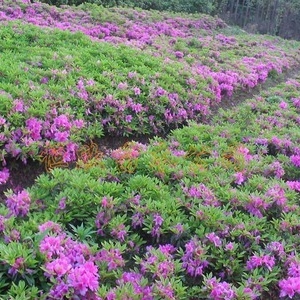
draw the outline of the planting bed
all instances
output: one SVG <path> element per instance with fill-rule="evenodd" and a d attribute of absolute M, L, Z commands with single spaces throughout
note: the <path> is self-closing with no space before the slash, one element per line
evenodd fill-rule
<path fill-rule="evenodd" d="M 261 83 L 280 78 L 282 72 L 294 70 L 299 64 L 299 43 L 266 36 L 249 35 L 239 30 L 227 27 L 221 20 L 201 15 L 180 15 L 125 9 L 109 9 L 88 5 L 77 8 L 57 8 L 37 3 L 5 1 L 0 7 L 0 163 L 0 186 L 2 190 L 0 209 L 0 294 L 3 299 L 267 299 L 300 298 L 299 220 L 300 166 L 300 78 L 297 74 L 273 87 L 267 88 L 240 105 L 224 111 L 228 102 L 238 103 L 240 93 L 250 92 Z M 211 111 L 219 113 L 211 120 Z M 35 184 L 27 185 L 35 177 Z M 139 142 L 130 142 L 133 137 Z"/>

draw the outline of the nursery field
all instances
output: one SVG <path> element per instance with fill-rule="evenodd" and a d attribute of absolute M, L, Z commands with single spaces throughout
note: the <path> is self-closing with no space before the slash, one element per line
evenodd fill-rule
<path fill-rule="evenodd" d="M 300 299 L 300 196 L 300 43 L 269 36 L 251 35 L 237 28 L 228 27 L 222 20 L 204 15 L 187 15 L 118 8 L 107 9 L 94 5 L 53 7 L 45 4 L 19 1 L 1 1 L 0 8 L 0 285 L 0 299 L 100 299 L 104 300 L 199 299 L 229 300 L 266 299 Z"/>

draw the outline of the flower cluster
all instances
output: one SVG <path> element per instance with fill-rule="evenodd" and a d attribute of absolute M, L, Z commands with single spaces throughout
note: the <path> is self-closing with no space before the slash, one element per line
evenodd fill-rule
<path fill-rule="evenodd" d="M 55 283 L 52 287 L 48 295 L 57 299 L 61 299 L 68 295 L 72 294 L 72 297 L 95 297 L 92 299 L 96 299 L 96 292 L 99 286 L 99 277 L 98 268 L 94 262 L 94 258 L 88 247 L 84 244 L 74 241 L 61 232 L 54 235 L 46 235 L 40 243 L 39 248 L 40 252 L 45 255 L 45 264 L 43 268 L 45 271 L 45 276 Z M 50 224 L 46 224 L 41 225 L 40 230 L 44 231 L 47 227 L 54 228 L 56 224 Z"/>

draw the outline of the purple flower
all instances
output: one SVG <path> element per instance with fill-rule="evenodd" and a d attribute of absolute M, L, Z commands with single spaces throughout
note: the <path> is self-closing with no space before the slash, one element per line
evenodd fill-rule
<path fill-rule="evenodd" d="M 296 191 L 300 192 L 300 181 L 287 181 L 286 183 L 289 188 Z"/>
<path fill-rule="evenodd" d="M 17 100 L 14 100 L 13 105 L 14 105 L 13 107 L 13 111 L 16 112 L 21 112 L 21 113 L 25 111 L 25 108 L 23 100 L 19 99 L 15 99 Z"/>
<path fill-rule="evenodd" d="M 281 258 L 283 258 L 285 255 L 284 247 L 282 243 L 276 241 L 274 242 L 270 242 L 267 246 L 266 248 L 267 250 L 272 252 L 277 255 Z"/>
<path fill-rule="evenodd" d="M 295 294 L 295 293 L 300 294 L 300 277 L 287 277 L 289 278 L 285 279 L 279 281 L 280 293 L 280 297 L 285 297 L 287 296 L 292 299 Z"/>
<path fill-rule="evenodd" d="M 39 120 L 35 118 L 30 118 L 26 120 L 26 128 L 30 137 L 34 140 L 36 141 L 41 139 L 42 121 Z"/>
<path fill-rule="evenodd" d="M 68 257 L 61 257 L 63 258 L 58 258 L 53 260 L 53 261 L 46 263 L 45 267 L 46 271 L 46 276 L 50 276 L 61 277 L 63 276 L 71 270 L 72 266 Z"/>
<path fill-rule="evenodd" d="M 293 98 L 291 99 L 293 103 L 293 104 L 296 108 L 300 108 L 300 97 L 298 98 Z"/>
<path fill-rule="evenodd" d="M 235 294 L 233 290 L 232 289 L 231 285 L 226 282 L 220 282 L 214 277 L 210 279 L 207 279 L 205 283 L 206 288 L 204 289 L 207 289 L 211 291 L 210 296 L 213 299 L 219 300 L 226 299 L 231 299 L 235 298 Z"/>
<path fill-rule="evenodd" d="M 208 265 L 208 263 L 206 259 L 206 251 L 201 244 L 197 239 L 193 239 L 185 245 L 185 251 L 183 256 L 182 257 L 182 267 L 186 269 L 186 272 L 190 275 L 194 277 L 202 275 L 204 270 Z"/>
<path fill-rule="evenodd" d="M 175 53 L 174 53 L 177 59 L 178 58 L 183 58 L 184 57 L 184 53 L 180 51 L 175 51 Z"/>
<path fill-rule="evenodd" d="M 225 248 L 227 251 L 231 251 L 234 250 L 234 243 L 230 242 L 227 244 L 226 244 Z"/>
<path fill-rule="evenodd" d="M 124 83 L 122 82 L 118 84 L 118 89 L 123 90 L 127 89 L 128 86 L 127 83 Z"/>
<path fill-rule="evenodd" d="M 243 172 L 238 172 L 234 174 L 235 179 L 235 183 L 238 185 L 241 185 L 245 180 L 246 179 Z"/>
<path fill-rule="evenodd" d="M 41 253 L 46 255 L 48 259 L 51 259 L 53 255 L 59 255 L 64 249 L 62 245 L 63 243 L 64 237 L 62 236 L 46 236 L 41 242 L 39 246 L 39 249 Z"/>
<path fill-rule="evenodd" d="M 210 297 L 215 300 L 221 300 L 225 299 L 227 300 L 236 299 L 236 294 L 235 292 L 229 283 L 225 282 L 217 282 L 216 278 L 214 278 L 207 280 L 207 283 L 206 283 L 211 289 Z"/>
<path fill-rule="evenodd" d="M 122 242 L 124 242 L 126 237 L 127 237 L 128 233 L 127 234 L 127 230 L 124 224 L 121 224 L 111 230 L 111 235 L 115 237 Z"/>
<path fill-rule="evenodd" d="M 279 105 L 279 108 L 283 109 L 283 110 L 287 108 L 288 108 L 288 104 L 284 101 L 281 101 Z"/>
<path fill-rule="evenodd" d="M 8 275 L 9 274 L 13 276 L 14 276 L 19 272 L 21 272 L 24 268 L 25 261 L 23 257 L 19 257 L 17 258 L 16 258 L 14 263 L 8 271 Z"/>
<path fill-rule="evenodd" d="M 247 211 L 253 215 L 259 218 L 261 218 L 263 217 L 263 213 L 269 206 L 269 204 L 267 203 L 261 198 L 257 196 L 251 196 L 250 199 L 249 203 L 246 206 Z"/>
<path fill-rule="evenodd" d="M 49 82 L 49 78 L 47 77 L 43 77 L 42 79 L 41 77 L 40 83 L 43 84 L 47 84 Z"/>
<path fill-rule="evenodd" d="M 212 243 L 216 246 L 214 247 L 220 247 L 222 244 L 222 242 L 220 238 L 213 232 L 212 233 L 206 234 L 206 238 Z"/>
<path fill-rule="evenodd" d="M 141 92 L 140 88 L 136 87 L 135 86 L 133 90 L 135 95 L 137 96 L 141 94 Z"/>
<path fill-rule="evenodd" d="M 95 292 L 98 288 L 99 284 L 98 279 L 99 279 L 98 268 L 93 262 L 89 261 L 81 265 L 77 267 L 76 267 L 70 271 L 68 276 L 67 283 L 73 288 L 74 288 L 75 293 L 80 295 L 81 296 L 85 296 L 89 290 Z"/>
<path fill-rule="evenodd" d="M 118 249 L 113 249 L 105 250 L 107 249 L 103 249 L 97 254 L 96 258 L 98 261 L 107 263 L 108 269 L 108 271 L 116 270 L 117 268 L 122 267 L 125 265 L 125 262 L 121 254 L 121 251 Z"/>
<path fill-rule="evenodd" d="M 300 264 L 297 260 L 291 262 L 288 268 L 288 275 L 291 277 L 300 277 Z"/>
<path fill-rule="evenodd" d="M 51 288 L 49 292 L 49 297 L 50 295 L 51 299 L 64 299 L 66 295 L 67 295 L 69 290 L 69 286 L 65 283 L 62 281 L 60 281 L 58 280 L 59 283 L 55 285 Z"/>
<path fill-rule="evenodd" d="M 132 115 L 126 115 L 125 120 L 128 124 L 129 123 L 132 121 Z"/>
<path fill-rule="evenodd" d="M 275 264 L 275 260 L 274 256 L 269 255 L 265 255 L 257 256 L 259 255 L 254 255 L 250 257 L 250 258 L 247 262 L 247 268 L 248 270 L 252 270 L 258 267 L 265 266 L 271 271 Z"/>
<path fill-rule="evenodd" d="M 62 132 L 59 131 L 55 133 L 54 136 L 54 140 L 58 142 L 67 142 L 69 137 L 69 132 L 66 131 Z"/>
<path fill-rule="evenodd" d="M 300 167 L 300 155 L 292 155 L 291 157 L 290 155 L 290 160 L 294 166 L 299 167 Z"/>
<path fill-rule="evenodd" d="M 7 168 L 3 168 L 2 172 L 1 170 L 0 173 L 0 185 L 5 184 L 7 181 L 10 175 L 9 170 Z"/>
<path fill-rule="evenodd" d="M 23 217 L 27 215 L 29 211 L 31 201 L 29 193 L 25 190 L 21 191 L 16 194 L 11 195 L 7 197 L 6 204 L 8 208 L 13 215 L 17 217 L 19 216 Z"/>

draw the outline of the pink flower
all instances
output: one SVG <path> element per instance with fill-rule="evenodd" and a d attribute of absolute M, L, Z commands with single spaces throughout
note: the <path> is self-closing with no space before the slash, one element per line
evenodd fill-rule
<path fill-rule="evenodd" d="M 290 160 L 293 165 L 297 167 L 300 167 L 300 155 L 292 155 L 291 157 L 290 155 Z"/>
<path fill-rule="evenodd" d="M 234 248 L 234 243 L 230 242 L 225 246 L 225 249 L 228 251 L 232 251 Z"/>
<path fill-rule="evenodd" d="M 118 84 L 118 89 L 123 90 L 127 89 L 128 86 L 127 83 L 124 83 L 122 82 Z"/>
<path fill-rule="evenodd" d="M 29 193 L 25 190 L 21 191 L 23 192 L 19 192 L 16 194 L 11 195 L 7 197 L 6 204 L 11 213 L 15 216 L 21 216 L 23 217 L 27 215 L 29 211 L 31 201 Z"/>
<path fill-rule="evenodd" d="M 55 133 L 54 136 L 54 140 L 58 142 L 67 142 L 69 137 L 69 132 L 66 131 L 62 132 L 59 131 Z"/>
<path fill-rule="evenodd" d="M 129 123 L 132 121 L 132 115 L 126 115 L 125 120 L 128 124 Z"/>
<path fill-rule="evenodd" d="M 123 267 L 125 264 L 125 262 L 121 254 L 121 251 L 118 249 L 113 249 L 105 250 L 107 249 L 102 249 L 97 255 L 97 260 L 101 262 L 106 262 L 108 267 L 108 271 L 111 271 L 116 269 L 119 267 Z"/>
<path fill-rule="evenodd" d="M 58 258 L 50 262 L 46 263 L 45 267 L 47 276 L 51 275 L 57 277 L 61 277 L 71 270 L 72 266 L 71 267 L 70 260 L 66 257 L 62 257 L 64 258 Z"/>
<path fill-rule="evenodd" d="M 6 123 L 6 119 L 1 116 L 0 117 L 0 125 L 4 125 Z"/>
<path fill-rule="evenodd" d="M 71 127 L 71 123 L 69 121 L 67 116 L 63 114 L 59 116 L 54 119 L 54 123 L 55 127 L 65 129 L 70 129 Z"/>
<path fill-rule="evenodd" d="M 296 191 L 300 192 L 300 181 L 287 181 L 286 183 L 289 188 Z"/>
<path fill-rule="evenodd" d="M 236 295 L 230 284 L 226 282 L 218 282 L 216 278 L 214 277 L 208 280 L 207 279 L 206 285 L 207 285 L 209 289 L 211 289 L 210 297 L 215 300 L 221 300 L 225 299 L 227 300 L 236 299 Z"/>
<path fill-rule="evenodd" d="M 93 262 L 89 261 L 71 270 L 68 276 L 67 283 L 74 288 L 75 292 L 82 296 L 85 296 L 89 290 L 95 292 L 98 288 L 99 284 L 98 280 L 99 276 L 97 267 Z"/>
<path fill-rule="evenodd" d="M 285 101 L 281 101 L 279 105 L 279 108 L 284 109 L 285 109 L 289 106 L 288 105 Z"/>
<path fill-rule="evenodd" d="M 3 184 L 5 184 L 7 181 L 10 175 L 9 170 L 7 168 L 3 168 L 2 172 L 1 170 L 0 173 L 0 185 Z"/>
<path fill-rule="evenodd" d="M 14 99 L 13 106 L 14 104 L 13 109 L 13 111 L 16 112 L 24 112 L 25 110 L 24 102 L 20 99 L 16 99 L 15 101 Z"/>
<path fill-rule="evenodd" d="M 206 234 L 206 238 L 216 246 L 214 247 L 220 247 L 222 244 L 222 242 L 220 238 L 213 232 L 212 233 Z"/>
<path fill-rule="evenodd" d="M 133 91 L 134 89 L 134 94 L 137 96 L 141 94 L 141 92 L 140 88 L 136 87 L 134 87 Z"/>
<path fill-rule="evenodd" d="M 174 53 L 177 59 L 178 58 L 183 58 L 184 57 L 184 53 L 180 51 L 175 51 L 175 53 Z"/>
<path fill-rule="evenodd" d="M 293 103 L 293 104 L 296 108 L 300 108 L 300 97 L 298 98 L 293 98 L 291 99 Z"/>
<path fill-rule="evenodd" d="M 295 293 L 300 294 L 300 277 L 290 277 L 286 279 L 284 279 L 279 281 L 280 293 L 280 297 L 285 297 L 287 296 L 292 299 L 295 294 Z"/>
<path fill-rule="evenodd" d="M 252 270 L 258 267 L 265 266 L 271 271 L 275 264 L 275 260 L 274 256 L 266 255 L 257 256 L 259 255 L 253 255 L 247 262 L 247 268 L 248 270 Z"/>
<path fill-rule="evenodd" d="M 247 211 L 251 214 L 259 218 L 261 218 L 263 217 L 263 213 L 269 206 L 269 204 L 265 202 L 265 200 L 257 196 L 250 196 L 250 200 L 248 204 L 246 206 Z"/>
<path fill-rule="evenodd" d="M 64 248 L 63 249 L 62 245 L 64 238 L 63 236 L 46 236 L 41 242 L 39 246 L 40 252 L 46 255 L 48 259 L 52 258 L 53 255 L 58 255 L 62 252 Z"/>
<path fill-rule="evenodd" d="M 244 172 L 238 172 L 234 174 L 235 179 L 235 183 L 238 185 L 241 185 L 245 180 L 246 179 L 243 173 Z"/>
<path fill-rule="evenodd" d="M 26 128 L 28 131 L 29 136 L 34 140 L 36 141 L 41 139 L 42 121 L 39 120 L 35 118 L 28 118 L 30 119 L 26 120 Z"/>

